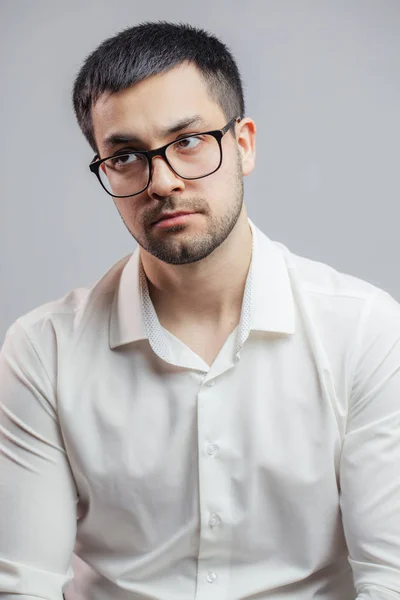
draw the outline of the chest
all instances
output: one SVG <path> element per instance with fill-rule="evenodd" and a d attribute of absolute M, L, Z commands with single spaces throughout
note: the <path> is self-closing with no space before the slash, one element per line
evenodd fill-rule
<path fill-rule="evenodd" d="M 197 556 L 199 544 L 220 544 L 218 552 L 233 551 L 236 560 L 257 561 L 260 555 L 276 556 L 277 548 L 283 549 L 279 561 L 288 560 L 288 547 L 291 553 L 290 560 L 301 560 L 306 547 L 315 548 L 314 534 L 323 537 L 338 529 L 338 487 L 341 441 L 331 398 L 325 394 L 320 375 L 311 356 L 304 359 L 305 348 L 294 349 L 293 353 L 279 340 L 264 343 L 266 339 L 254 337 L 240 349 L 240 360 L 223 368 L 218 359 L 208 372 L 176 366 L 160 359 L 145 345 L 107 355 L 95 352 L 75 353 L 71 360 L 79 365 L 77 376 L 72 377 L 66 360 L 59 381 L 59 415 L 67 452 L 79 497 L 78 539 L 102 537 L 99 523 L 107 523 L 109 547 L 127 547 L 130 556 L 139 560 L 148 552 L 170 547 L 173 540 L 180 540 L 176 550 L 183 559 Z M 299 545 L 292 544 L 292 531 L 304 531 Z"/>
<path fill-rule="evenodd" d="M 147 498 L 150 506 L 170 504 L 170 510 L 176 510 L 176 501 L 189 493 L 194 503 L 203 477 L 218 478 L 215 465 L 224 470 L 224 478 L 255 497 L 266 484 L 282 491 L 293 486 L 307 494 L 327 476 L 335 480 L 341 443 L 333 404 L 336 400 L 327 396 L 321 383 L 321 377 L 312 360 L 297 363 L 277 347 L 273 350 L 266 345 L 254 343 L 243 348 L 239 362 L 214 376 L 212 367 L 208 374 L 193 370 L 180 368 L 158 360 L 150 353 L 136 351 L 114 354 L 107 365 L 97 364 L 94 356 L 80 358 L 80 371 L 86 376 L 72 385 L 61 377 L 60 396 L 60 419 L 76 480 L 81 483 L 83 496 L 96 491 L 113 504 L 131 504 Z M 81 368 L 86 359 L 87 371 Z"/>

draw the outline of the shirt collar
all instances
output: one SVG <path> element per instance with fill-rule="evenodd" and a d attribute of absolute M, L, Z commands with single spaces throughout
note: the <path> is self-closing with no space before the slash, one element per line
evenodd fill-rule
<path fill-rule="evenodd" d="M 124 266 L 113 300 L 111 308 L 110 325 L 110 335 L 109 340 L 111 350 L 119 346 L 144 339 L 148 337 L 146 331 L 141 298 L 140 279 L 141 264 L 140 257 L 140 248 L 138 247 Z"/>
<path fill-rule="evenodd" d="M 286 334 L 295 334 L 295 312 L 291 284 L 287 265 L 285 260 L 284 251 L 289 252 L 284 246 L 272 241 L 249 220 L 253 235 L 252 280 L 251 303 L 251 329 L 256 330 Z"/>
<path fill-rule="evenodd" d="M 295 330 L 294 304 L 288 271 L 284 255 L 278 244 L 272 241 L 248 219 L 253 235 L 253 248 L 252 259 L 246 286 L 247 292 L 250 296 L 250 309 L 249 330 L 255 330 L 288 334 L 293 334 Z M 142 270 L 140 258 L 140 248 L 138 247 L 123 268 L 117 289 L 112 302 L 110 324 L 110 349 L 115 348 L 119 346 L 148 338 L 148 329 L 145 319 L 145 305 L 142 298 L 143 290 L 140 280 Z M 245 313 L 243 309 L 241 319 L 245 318 Z"/>

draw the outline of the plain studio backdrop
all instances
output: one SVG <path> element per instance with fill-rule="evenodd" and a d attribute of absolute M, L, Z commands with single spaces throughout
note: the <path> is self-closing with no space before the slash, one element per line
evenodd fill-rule
<path fill-rule="evenodd" d="M 245 180 L 245 198 L 251 219 L 271 238 L 282 242 L 296 253 L 318 260 L 383 287 L 400 301 L 399 253 L 400 171 L 400 0 L 203 0 L 199 3 L 180 0 L 125 0 L 65 1 L 53 0 L 0 0 L 1 121 L 0 164 L 0 277 L 1 281 L 0 346 L 8 326 L 19 316 L 41 304 L 61 296 L 74 287 L 89 284 L 101 276 L 118 259 L 132 252 L 136 245 L 120 219 L 111 199 L 102 189 L 87 167 L 93 156 L 75 121 L 71 100 L 72 82 L 85 57 L 103 40 L 125 28 L 146 20 L 184 21 L 208 29 L 222 38 L 232 50 L 242 72 L 248 113 L 258 124 L 257 161 L 255 172 Z M 68 598 L 80 598 L 85 586 L 76 587 Z M 83 566 L 74 558 L 76 573 Z"/>

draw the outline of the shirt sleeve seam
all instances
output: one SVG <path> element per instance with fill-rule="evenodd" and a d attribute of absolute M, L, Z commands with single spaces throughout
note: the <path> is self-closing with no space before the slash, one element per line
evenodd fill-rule
<path fill-rule="evenodd" d="M 47 381 L 52 391 L 55 400 L 56 398 L 56 394 L 55 389 L 48 372 L 44 363 L 32 339 L 26 330 L 21 323 L 18 321 L 15 323 L 20 327 L 24 334 L 28 342 L 39 362 L 42 368 L 45 375 Z M 52 407 L 55 413 L 54 407 Z M 50 405 L 51 407 L 51 402 Z"/>
<path fill-rule="evenodd" d="M 361 312 L 359 321 L 358 330 L 356 333 L 353 347 L 354 351 L 354 358 L 352 372 L 349 385 L 349 398 L 347 416 L 348 416 L 351 410 L 352 406 L 354 383 L 358 365 L 360 352 L 365 332 L 366 324 L 371 313 L 371 309 L 376 301 L 377 297 L 383 295 L 383 290 L 377 289 L 368 299 Z M 348 418 L 346 420 L 346 427 L 345 434 L 347 434 Z"/>

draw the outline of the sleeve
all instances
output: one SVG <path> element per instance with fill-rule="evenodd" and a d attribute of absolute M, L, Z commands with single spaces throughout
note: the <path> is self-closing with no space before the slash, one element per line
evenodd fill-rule
<path fill-rule="evenodd" d="M 0 600 L 63 600 L 62 590 L 72 578 L 71 559 L 76 537 L 76 510 L 77 494 L 67 458 L 57 417 L 55 387 L 44 361 L 32 344 L 21 324 L 17 321 L 8 331 L 0 355 Z"/>
<path fill-rule="evenodd" d="M 400 306 L 387 292 L 379 291 L 368 305 L 360 322 L 359 333 L 356 343 L 356 360 L 349 404 L 347 427 L 342 450 L 340 477 L 342 519 L 349 552 L 349 560 L 352 570 L 358 600 L 400 600 Z"/>

